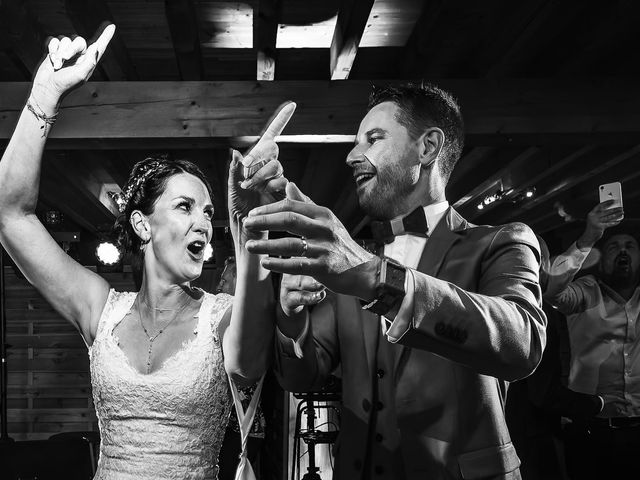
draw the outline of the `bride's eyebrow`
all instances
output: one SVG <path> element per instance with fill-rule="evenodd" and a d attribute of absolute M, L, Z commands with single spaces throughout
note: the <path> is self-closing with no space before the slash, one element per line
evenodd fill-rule
<path fill-rule="evenodd" d="M 195 199 L 191 197 L 184 195 L 179 195 L 173 198 L 175 199 L 172 200 L 178 200 L 180 199 L 188 201 L 190 203 L 195 203 Z"/>

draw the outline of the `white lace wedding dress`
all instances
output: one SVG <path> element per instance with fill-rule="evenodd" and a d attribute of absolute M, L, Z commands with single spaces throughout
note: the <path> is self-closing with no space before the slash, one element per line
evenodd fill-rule
<path fill-rule="evenodd" d="M 214 295 L 206 293 L 199 310 L 196 337 L 170 358 L 157 370 L 145 375 L 132 367 L 113 334 L 114 327 L 130 312 L 136 297 L 136 292 L 117 292 L 111 290 L 99 323 L 95 340 L 89 351 L 93 396 L 101 434 L 100 457 L 95 479 L 114 480 L 143 479 L 217 479 L 217 459 L 227 424 L 232 403 L 226 374 L 224 368 L 221 344 L 217 331 L 220 320 L 232 301 L 232 297 L 225 294 Z"/>

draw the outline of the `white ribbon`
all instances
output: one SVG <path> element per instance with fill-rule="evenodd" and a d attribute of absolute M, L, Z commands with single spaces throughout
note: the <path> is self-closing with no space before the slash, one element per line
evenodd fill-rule
<path fill-rule="evenodd" d="M 231 389 L 240 430 L 241 440 L 241 452 L 239 458 L 239 462 L 235 476 L 235 480 L 257 480 L 250 462 L 247 456 L 247 447 L 249 435 L 253 422 L 257 408 L 265 375 L 263 374 L 256 387 L 246 412 L 244 410 L 238 390 L 233 381 L 229 378 Z"/>

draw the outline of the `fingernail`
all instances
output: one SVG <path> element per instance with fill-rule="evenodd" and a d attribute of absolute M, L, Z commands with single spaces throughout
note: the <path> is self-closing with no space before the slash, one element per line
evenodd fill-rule
<path fill-rule="evenodd" d="M 243 189 L 246 189 L 251 188 L 254 184 L 254 182 L 250 180 L 245 180 L 240 183 L 240 187 Z"/>
<path fill-rule="evenodd" d="M 260 214 L 260 210 L 261 209 L 257 208 L 250 211 L 247 216 L 250 217 L 256 216 Z"/>

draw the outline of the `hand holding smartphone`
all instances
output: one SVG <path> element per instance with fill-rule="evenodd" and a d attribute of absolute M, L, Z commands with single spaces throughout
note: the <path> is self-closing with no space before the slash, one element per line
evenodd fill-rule
<path fill-rule="evenodd" d="M 614 204 L 610 208 L 623 207 L 621 184 L 620 182 L 615 182 L 611 183 L 603 184 L 599 186 L 599 199 L 600 203 L 610 200 L 614 200 Z"/>

